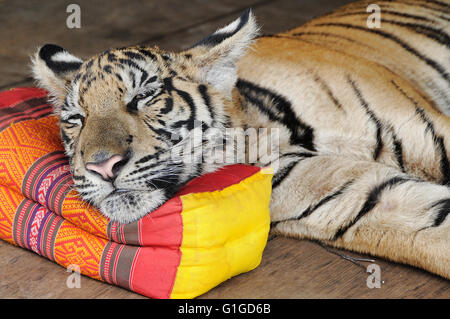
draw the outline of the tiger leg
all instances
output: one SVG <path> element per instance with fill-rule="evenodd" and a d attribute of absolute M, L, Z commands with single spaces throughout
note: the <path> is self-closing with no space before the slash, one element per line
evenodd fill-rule
<path fill-rule="evenodd" d="M 417 90 L 401 79 L 395 77 L 390 81 L 376 77 L 369 82 L 354 76 L 347 78 L 347 85 L 355 102 L 356 108 L 352 110 L 352 117 L 347 117 L 343 125 L 328 129 L 334 129 L 332 134 L 327 134 L 328 139 L 324 140 L 319 131 L 314 142 L 320 149 L 322 154 L 332 154 L 336 156 L 346 156 L 357 157 L 363 160 L 380 162 L 388 166 L 396 167 L 403 172 L 421 179 L 450 186 L 450 118 L 434 110 L 430 102 L 423 97 Z M 374 92 L 374 85 L 381 91 Z M 385 92 L 389 92 L 384 97 L 379 96 Z"/>
<path fill-rule="evenodd" d="M 301 238 L 315 239 L 332 246 L 368 254 L 419 267 L 450 279 L 450 219 L 447 215 L 450 210 L 450 187 L 420 180 L 402 172 L 396 168 L 374 162 L 354 160 L 350 158 L 330 156 L 312 156 L 314 157 L 282 158 L 283 162 L 274 178 L 274 186 L 271 207 L 272 229 L 274 233 Z"/>

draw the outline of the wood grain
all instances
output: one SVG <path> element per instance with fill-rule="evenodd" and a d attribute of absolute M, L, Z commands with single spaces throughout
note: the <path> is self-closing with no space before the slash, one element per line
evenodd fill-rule
<path fill-rule="evenodd" d="M 0 31 L 0 38 L 2 42 L 0 49 L 0 86 L 2 87 L 11 82 L 17 82 L 29 76 L 29 57 L 40 46 L 46 43 L 53 43 L 61 46 L 81 57 L 87 57 L 98 53 L 110 47 L 120 47 L 141 42 L 146 39 L 152 39 L 192 25 L 200 24 L 216 16 L 220 16 L 240 8 L 244 9 L 258 2 L 258 0 L 214 0 L 208 1 L 196 0 L 184 1 L 176 0 L 156 1 L 137 0 L 132 2 L 117 0 L 105 1 L 80 0 L 76 2 L 81 7 L 81 28 L 69 29 L 66 25 L 66 20 L 69 14 L 65 12 L 68 3 L 64 1 L 10 1 L 3 6 L 8 8 L 0 11 L 0 20 L 2 24 Z"/>
<path fill-rule="evenodd" d="M 116 286 L 111 285 L 83 276 L 80 279 L 80 288 L 68 288 L 66 283 L 71 273 L 59 265 L 32 252 L 22 248 L 14 246 L 10 244 L 0 240 L 0 298 L 85 298 L 89 299 L 100 298 L 118 298 L 122 299 L 135 298 L 146 298 L 142 296 Z"/>
<path fill-rule="evenodd" d="M 69 29 L 66 25 L 67 15 L 66 10 L 67 2 L 46 0 L 47 1 L 9 1 L 6 10 L 0 10 L 0 20 L 2 24 L 0 31 L 0 38 L 3 42 L 0 51 L 0 90 L 30 84 L 30 55 L 34 53 L 38 47 L 46 43 L 58 44 L 81 58 L 85 58 L 98 53 L 108 48 L 139 44 L 157 45 L 168 50 L 178 50 L 189 47 L 205 36 L 238 17 L 247 7 L 252 7 L 265 33 L 273 33 L 280 32 L 301 24 L 319 14 L 323 14 L 351 0 L 305 0 L 299 1 L 281 0 L 192 0 L 188 2 L 181 0 L 134 0 L 131 6 L 129 2 L 118 0 L 81 0 L 76 2 L 81 7 L 81 29 Z"/>
<path fill-rule="evenodd" d="M 234 277 L 202 296 L 202 298 L 345 298 L 450 298 L 450 282 L 444 279 L 414 268 L 375 259 L 375 263 L 381 267 L 381 288 L 368 288 L 366 282 L 369 275 L 364 268 L 358 266 L 326 250 L 319 245 L 313 242 L 280 237 L 276 237 L 269 242 L 264 252 L 261 264 L 258 268 L 251 272 Z M 355 257 L 366 258 L 370 257 L 343 251 L 338 252 Z M 371 263 L 361 263 L 366 267 Z"/>

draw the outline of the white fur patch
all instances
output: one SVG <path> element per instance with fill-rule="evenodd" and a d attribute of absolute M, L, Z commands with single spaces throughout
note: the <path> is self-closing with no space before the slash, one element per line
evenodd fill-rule
<path fill-rule="evenodd" d="M 241 22 L 242 17 L 234 21 L 225 27 L 218 30 L 214 34 L 219 34 L 232 33 L 232 35 L 224 39 L 221 43 L 209 48 L 204 55 L 200 57 L 200 60 L 204 59 L 209 62 L 202 66 L 203 80 L 212 85 L 219 91 L 227 97 L 230 98 L 237 79 L 237 75 L 236 64 L 253 42 L 259 32 L 259 28 L 252 13 L 249 12 L 248 21 L 238 30 L 236 30 Z"/>
<path fill-rule="evenodd" d="M 64 62 L 68 63 L 77 62 L 82 63 L 82 60 L 72 55 L 66 51 L 62 51 L 55 54 L 51 57 L 51 60 L 55 62 Z"/>

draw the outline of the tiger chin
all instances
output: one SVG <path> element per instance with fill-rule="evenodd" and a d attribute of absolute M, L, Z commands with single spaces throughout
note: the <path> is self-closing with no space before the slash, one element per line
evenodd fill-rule
<path fill-rule="evenodd" d="M 76 188 L 84 200 L 96 206 L 113 221 L 126 223 L 138 220 L 164 203 L 192 178 L 232 163 L 213 159 L 217 147 L 231 148 L 226 132 L 220 139 L 203 137 L 195 144 L 195 130 L 223 132 L 230 128 L 277 130 L 279 139 L 277 161 L 250 154 L 249 148 L 237 150 L 243 162 L 260 166 L 272 166 L 276 163 L 270 207 L 271 232 L 296 238 L 317 240 L 328 245 L 364 253 L 421 268 L 450 279 L 450 126 L 450 86 L 449 11 L 449 1 L 377 1 L 382 10 L 381 28 L 369 28 L 367 22 L 369 1 L 354 2 L 284 33 L 258 36 L 259 28 L 251 11 L 247 10 L 241 17 L 182 52 L 168 52 L 155 47 L 135 46 L 107 50 L 84 61 L 57 45 L 43 45 L 33 57 L 33 73 L 40 86 L 48 90 L 60 123 L 61 135 L 70 164 Z M 268 134 L 263 134 L 251 145 L 268 145 Z M 191 160 L 182 160 L 173 154 L 186 154 Z"/>

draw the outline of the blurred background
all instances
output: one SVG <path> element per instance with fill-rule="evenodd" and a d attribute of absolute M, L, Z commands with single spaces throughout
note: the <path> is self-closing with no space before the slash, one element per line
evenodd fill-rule
<path fill-rule="evenodd" d="M 157 45 L 166 50 L 178 50 L 189 47 L 207 35 L 236 18 L 248 7 L 252 8 L 262 28 L 262 33 L 278 33 L 302 24 L 315 16 L 323 14 L 352 1 L 346 0 L 167 0 L 71 0 L 67 1 L 41 0 L 0 0 L 0 40 L 0 91 L 14 87 L 34 85 L 30 75 L 30 57 L 40 45 L 47 43 L 58 44 L 81 58 L 89 57 L 111 47 L 119 47 L 138 44 Z M 75 13 L 71 4 L 78 4 L 80 13 L 79 28 L 70 28 L 67 24 L 69 19 L 69 24 L 78 22 L 71 15 Z"/>

